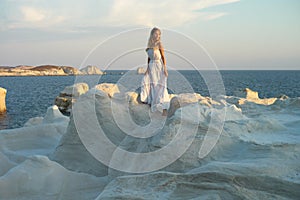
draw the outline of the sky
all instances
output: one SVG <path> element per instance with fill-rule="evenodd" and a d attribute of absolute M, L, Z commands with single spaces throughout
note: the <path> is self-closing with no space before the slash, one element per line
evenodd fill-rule
<path fill-rule="evenodd" d="M 151 28 L 158 27 L 162 30 L 162 41 L 166 50 L 167 63 L 175 69 L 188 69 L 186 62 L 178 63 L 186 58 L 200 67 L 215 66 L 219 69 L 254 69 L 273 70 L 300 69 L 300 0 L 154 0 L 150 1 L 142 0 L 62 0 L 0 0 L 0 66 L 35 65 L 51 64 L 73 66 L 79 68 L 89 64 L 97 66 L 101 69 L 111 64 L 111 69 L 128 69 L 146 62 L 144 48 L 147 42 Z"/>

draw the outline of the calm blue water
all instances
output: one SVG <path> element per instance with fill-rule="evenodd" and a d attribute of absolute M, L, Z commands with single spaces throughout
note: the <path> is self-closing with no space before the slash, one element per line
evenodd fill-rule
<path fill-rule="evenodd" d="M 40 77 L 0 77 L 0 87 L 6 88 L 8 92 L 6 98 L 7 113 L 0 115 L 0 129 L 15 128 L 22 127 L 27 120 L 33 117 L 42 116 L 44 115 L 48 107 L 54 104 L 55 97 L 67 86 L 74 84 L 75 78 L 74 76 L 44 76 Z M 284 94 L 290 97 L 300 97 L 300 71 L 221 71 L 221 73 L 227 95 L 233 95 L 235 96 L 247 87 L 253 90 L 258 91 L 261 98 L 268 97 L 277 97 Z M 178 71 L 183 74 L 190 83 L 194 90 L 204 96 L 210 96 L 205 83 L 198 72 L 192 71 Z M 126 71 L 108 71 L 107 74 L 102 76 L 99 82 L 103 82 L 116 83 Z M 170 73 L 169 80 L 172 80 L 172 73 Z M 99 77 L 93 77 L 98 80 Z"/>

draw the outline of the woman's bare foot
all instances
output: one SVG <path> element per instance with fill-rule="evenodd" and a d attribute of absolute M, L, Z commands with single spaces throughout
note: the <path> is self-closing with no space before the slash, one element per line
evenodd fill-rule
<path fill-rule="evenodd" d="M 168 110 L 164 109 L 163 110 L 162 116 L 167 116 L 167 111 Z"/>

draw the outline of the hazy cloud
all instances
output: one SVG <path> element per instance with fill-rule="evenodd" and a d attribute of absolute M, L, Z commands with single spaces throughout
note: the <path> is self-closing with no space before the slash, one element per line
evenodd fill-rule
<path fill-rule="evenodd" d="M 159 1 L 161 0 L 144 1 L 138 0 L 115 0 L 112 5 L 107 16 L 103 18 L 103 23 L 118 25 L 141 25 L 152 26 L 157 24 L 161 26 L 168 27 L 180 26 L 186 23 L 191 22 L 196 19 L 205 20 L 211 20 L 219 18 L 227 14 L 222 12 L 218 13 L 202 13 L 201 10 L 209 7 L 236 2 L 240 0 L 179 0 L 176 1 L 172 0 Z"/>
<path fill-rule="evenodd" d="M 206 8 L 223 4 L 227 4 L 240 1 L 238 0 L 163 0 L 165 1 L 157 0 L 148 1 L 144 0 L 131 0 L 97 1 L 93 0 L 87 1 L 69 1 L 71 0 L 61 1 L 56 0 L 50 1 L 46 1 L 42 0 L 38 1 L 29 0 L 23 1 L 12 1 L 7 0 L 0 2 L 0 6 L 5 12 L 5 19 L 1 20 L 2 26 L 9 29 L 24 28 L 29 28 L 48 29 L 55 28 L 59 26 L 64 28 L 64 30 L 69 30 L 77 26 L 150 26 L 157 25 L 165 27 L 173 27 L 180 26 L 186 23 L 192 22 L 195 20 L 213 20 L 226 15 L 224 12 L 203 12 L 202 10 Z"/>
<path fill-rule="evenodd" d="M 229 13 L 223 13 L 219 12 L 221 13 L 206 13 L 201 17 L 205 20 L 213 20 L 224 16 L 228 14 Z"/>
<path fill-rule="evenodd" d="M 38 22 L 44 20 L 46 18 L 47 12 L 46 12 L 43 10 L 38 9 L 26 6 L 20 8 L 21 12 L 22 12 L 24 21 L 33 22 Z"/>

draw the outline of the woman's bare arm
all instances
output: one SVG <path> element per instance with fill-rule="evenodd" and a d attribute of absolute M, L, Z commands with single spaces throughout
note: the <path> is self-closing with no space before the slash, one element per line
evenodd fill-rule
<path fill-rule="evenodd" d="M 147 67 L 145 74 L 149 73 L 149 66 L 150 58 L 148 56 Z"/>
<path fill-rule="evenodd" d="M 164 66 L 166 66 L 166 61 L 164 53 L 164 50 L 161 46 L 160 49 L 159 48 L 161 55 Z"/>
<path fill-rule="evenodd" d="M 161 55 L 164 67 L 164 72 L 167 77 L 168 75 L 168 74 L 166 66 L 166 61 L 164 53 L 164 49 L 161 45 L 159 49 L 161 54 Z"/>

